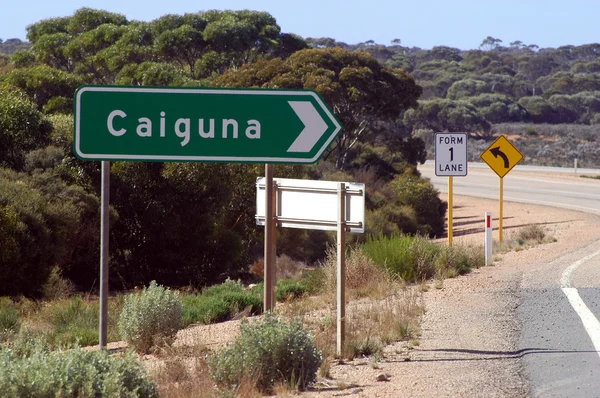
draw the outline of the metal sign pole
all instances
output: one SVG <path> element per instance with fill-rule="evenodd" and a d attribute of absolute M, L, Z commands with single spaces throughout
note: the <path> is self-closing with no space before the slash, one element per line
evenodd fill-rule
<path fill-rule="evenodd" d="M 269 164 L 265 164 L 265 209 L 264 252 L 264 312 L 268 312 L 274 310 L 273 289 L 273 259 L 274 253 L 273 246 L 273 231 L 274 227 L 273 218 L 274 211 L 273 178 L 273 166 Z"/>
<path fill-rule="evenodd" d="M 503 177 L 500 177 L 499 196 L 500 196 L 499 201 L 499 242 L 502 243 L 503 239 Z"/>
<path fill-rule="evenodd" d="M 452 246 L 453 234 L 453 177 L 449 175 L 448 180 L 448 246 Z"/>
<path fill-rule="evenodd" d="M 105 349 L 107 344 L 108 296 L 109 289 L 108 282 L 109 252 L 109 214 L 110 192 L 110 161 L 101 161 L 101 223 L 100 227 L 101 231 L 100 242 L 100 300 L 99 343 L 100 349 Z"/>
<path fill-rule="evenodd" d="M 338 189 L 338 217 L 337 240 L 337 355 L 341 358 L 345 339 L 345 325 L 346 321 L 345 316 L 345 272 L 345 243 L 346 221 L 346 191 L 344 183 L 340 183 Z"/>

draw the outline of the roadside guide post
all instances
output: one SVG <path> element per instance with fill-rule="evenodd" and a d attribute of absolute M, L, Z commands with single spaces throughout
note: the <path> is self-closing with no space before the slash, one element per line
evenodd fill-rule
<path fill-rule="evenodd" d="M 467 149 L 468 135 L 465 133 L 435 133 L 435 172 L 436 176 L 448 176 L 448 245 L 452 247 L 453 233 L 453 176 L 467 176 Z"/>
<path fill-rule="evenodd" d="M 518 150 L 510 141 L 503 136 L 500 136 L 481 154 L 480 158 L 498 175 L 500 180 L 499 191 L 499 242 L 503 242 L 503 177 L 507 174 L 523 159 L 523 155 Z"/>
<path fill-rule="evenodd" d="M 485 233 L 484 237 L 485 257 L 485 266 L 489 265 L 493 262 L 492 259 L 492 245 L 493 241 L 492 236 L 492 212 L 485 212 L 484 216 L 485 220 L 485 228 L 484 226 Z"/>
<path fill-rule="evenodd" d="M 74 98 L 74 153 L 82 160 L 102 161 L 101 228 L 101 276 L 100 290 L 101 301 L 99 329 L 101 350 L 106 347 L 109 249 L 108 245 L 109 183 L 110 161 L 166 162 L 170 161 L 260 163 L 308 164 L 317 162 L 343 127 L 319 95 L 310 90 L 246 89 L 223 89 L 159 87 L 83 86 L 77 89 Z M 266 311 L 274 308 L 274 282 L 275 230 L 272 216 L 265 228 L 265 279 L 265 307 Z M 267 215 L 273 214 L 274 188 L 270 183 L 269 194 L 263 208 Z M 272 166 L 266 165 L 266 173 L 272 177 Z"/>

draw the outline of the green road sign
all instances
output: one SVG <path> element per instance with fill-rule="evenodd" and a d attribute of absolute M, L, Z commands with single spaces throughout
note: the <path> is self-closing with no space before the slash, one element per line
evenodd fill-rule
<path fill-rule="evenodd" d="M 316 92 L 305 90 L 178 88 L 166 87 L 82 86 L 75 93 L 75 122 L 74 151 L 79 158 L 88 160 L 180 161 L 268 163 L 315 163 L 341 130 L 342 126 Z"/>

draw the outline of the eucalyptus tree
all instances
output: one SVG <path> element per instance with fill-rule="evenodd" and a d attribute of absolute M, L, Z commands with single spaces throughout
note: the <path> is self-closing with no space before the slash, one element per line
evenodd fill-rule
<path fill-rule="evenodd" d="M 417 99 L 422 91 L 411 76 L 402 70 L 386 68 L 366 52 L 352 52 L 339 48 L 331 49 L 310 49 L 298 51 L 285 60 L 277 59 L 255 62 L 225 73 L 213 81 L 216 86 L 233 87 L 298 88 L 315 90 L 320 93 L 344 126 L 333 147 L 325 156 L 334 155 L 336 168 L 341 170 L 345 169 L 351 149 L 360 142 L 367 142 L 374 137 L 377 122 L 397 119 L 404 110 L 417 106 Z"/>
<path fill-rule="evenodd" d="M 431 99 L 433 100 L 420 101 L 418 108 L 408 110 L 404 116 L 404 124 L 414 129 L 430 129 L 437 132 L 478 132 L 484 135 L 488 134 L 490 130 L 490 123 L 480 114 L 475 106 L 466 101 L 457 101 L 446 99 Z"/>

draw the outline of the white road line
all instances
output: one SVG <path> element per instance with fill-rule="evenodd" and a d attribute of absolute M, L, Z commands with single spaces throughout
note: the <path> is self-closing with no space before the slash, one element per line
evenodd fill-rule
<path fill-rule="evenodd" d="M 586 331 L 587 332 L 598 355 L 600 356 L 600 323 L 598 320 L 585 304 L 578 293 L 576 288 L 571 287 L 571 275 L 579 266 L 592 258 L 600 254 L 600 250 L 579 260 L 572 264 L 563 272 L 560 283 L 562 290 L 568 299 L 571 305 L 580 318 Z"/>

